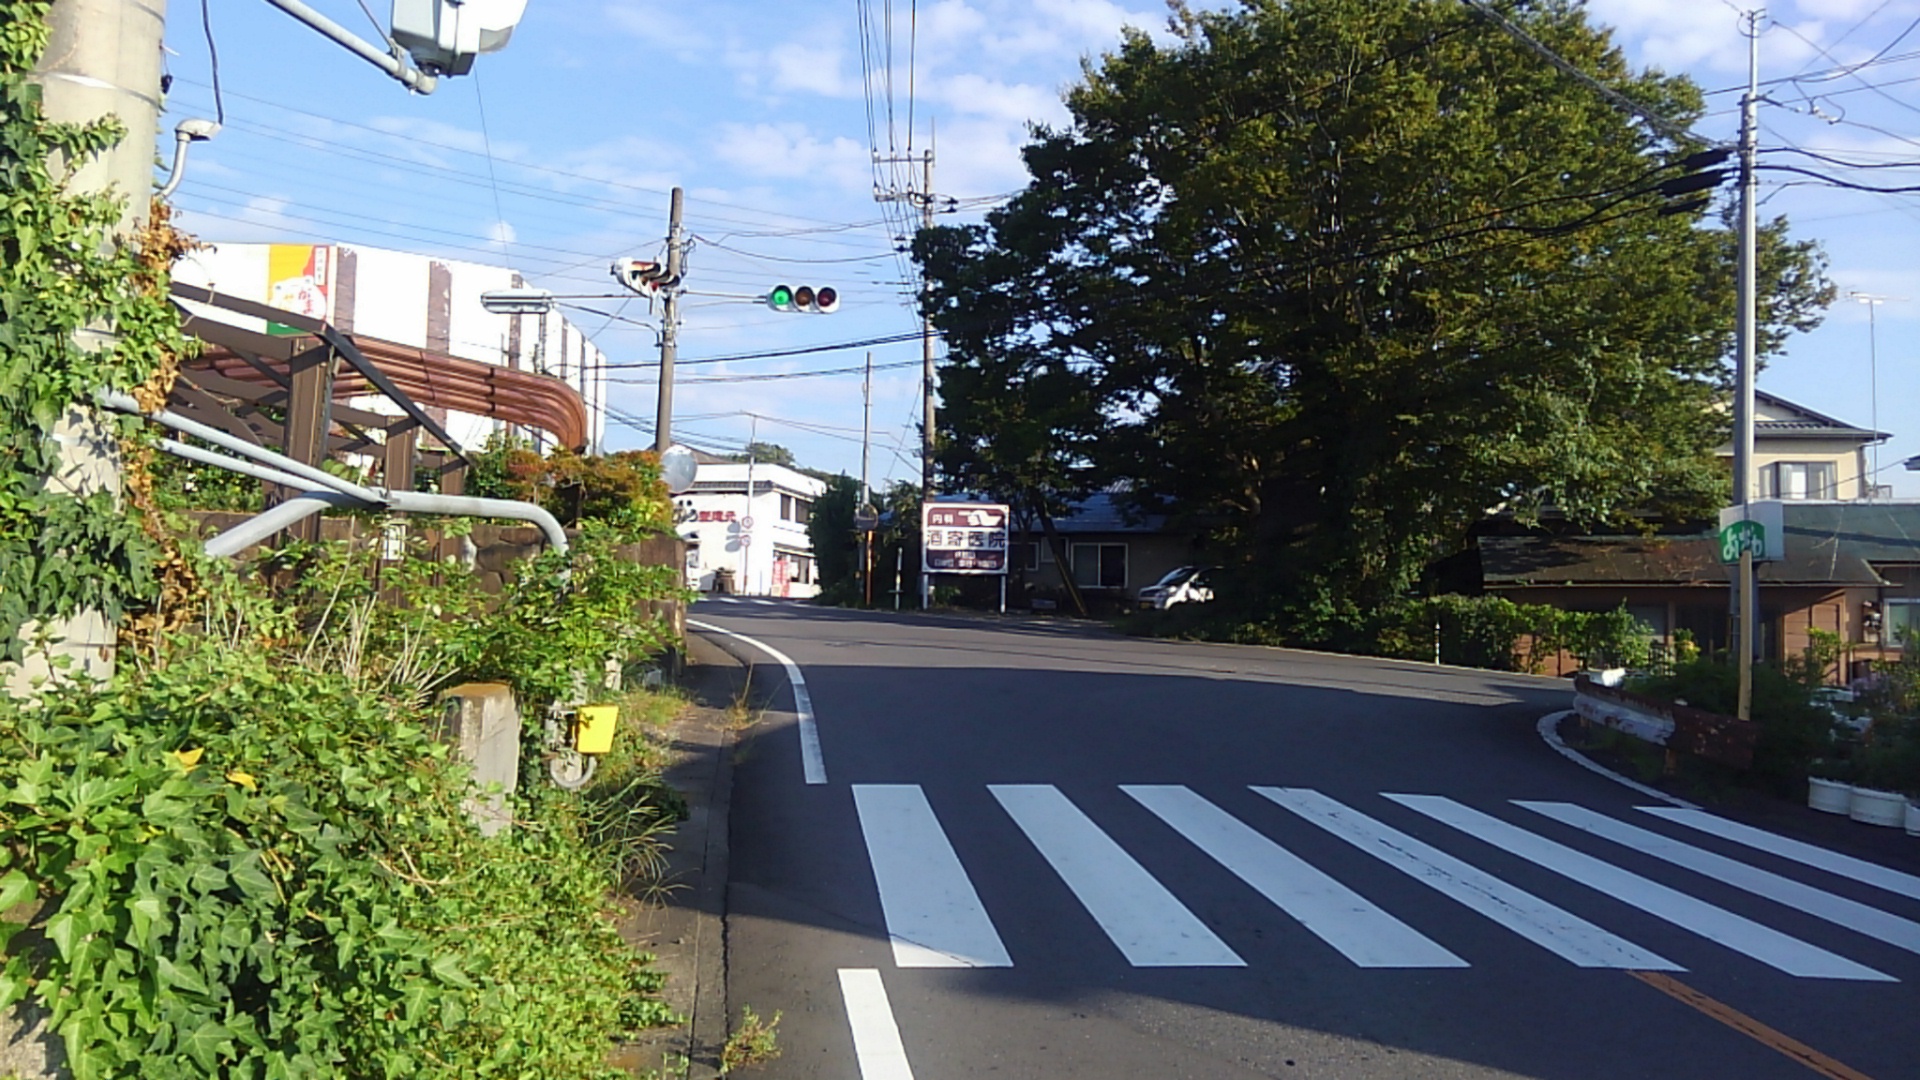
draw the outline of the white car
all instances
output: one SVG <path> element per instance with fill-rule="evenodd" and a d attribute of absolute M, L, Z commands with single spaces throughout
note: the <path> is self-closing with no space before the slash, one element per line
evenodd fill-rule
<path fill-rule="evenodd" d="M 1215 567 L 1189 565 L 1179 567 L 1169 572 L 1153 585 L 1140 589 L 1137 600 L 1137 607 L 1143 610 L 1165 610 L 1176 604 L 1192 602 L 1205 602 L 1213 600 L 1212 579 Z"/>

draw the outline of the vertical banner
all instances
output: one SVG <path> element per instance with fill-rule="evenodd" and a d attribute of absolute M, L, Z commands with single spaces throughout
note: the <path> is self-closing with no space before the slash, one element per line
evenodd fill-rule
<path fill-rule="evenodd" d="M 268 259 L 267 304 L 320 320 L 329 319 L 330 265 L 331 247 L 323 245 L 271 244 L 269 248 Z M 281 323 L 268 322 L 266 333 L 277 336 L 304 335 L 307 331 Z"/>

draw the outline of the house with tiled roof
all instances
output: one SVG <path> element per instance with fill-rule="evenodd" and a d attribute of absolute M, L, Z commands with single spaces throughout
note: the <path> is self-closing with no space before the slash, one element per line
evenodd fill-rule
<path fill-rule="evenodd" d="M 1891 493 L 1876 491 L 1868 463 L 1870 446 L 1888 438 L 1887 433 L 1861 428 L 1757 389 L 1755 393 L 1755 489 L 1752 497 L 1791 499 L 1862 499 Z M 1731 443 L 1722 448 L 1721 455 L 1731 462 Z"/>
<path fill-rule="evenodd" d="M 1761 564 L 1758 573 L 1761 655 L 1779 658 L 1799 653 L 1817 630 L 1839 634 L 1845 651 L 1836 676 L 1852 677 L 1873 660 L 1895 656 L 1910 642 L 1920 643 L 1920 502 L 1889 499 L 1887 488 L 1873 486 L 1868 449 L 1888 435 L 1847 423 L 1764 392 L 1756 392 L 1754 498 L 1780 500 L 1785 528 L 1785 559 Z M 1711 652 L 1728 646 L 1730 570 L 1721 563 L 1713 530 L 1703 524 L 1652 536 L 1505 534 L 1477 538 L 1480 587 L 1518 602 L 1549 604 L 1571 610 L 1611 610 L 1623 604 L 1659 639 L 1671 643 L 1680 631 Z M 1731 461 L 1731 445 L 1721 452 Z"/>

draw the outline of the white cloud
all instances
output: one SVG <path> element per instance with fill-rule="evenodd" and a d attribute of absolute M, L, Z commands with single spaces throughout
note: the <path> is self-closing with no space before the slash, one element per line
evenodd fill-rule
<path fill-rule="evenodd" d="M 813 135 L 804 125 L 763 123 L 752 125 L 732 123 L 723 125 L 713 149 L 716 156 L 756 177 L 784 179 L 810 178 L 856 192 L 871 187 L 868 149 L 844 136 L 825 141 Z"/>
<path fill-rule="evenodd" d="M 603 6 L 604 18 L 617 29 L 644 42 L 681 54 L 698 52 L 710 45 L 710 38 L 697 25 L 682 14 L 684 6 L 653 0 L 620 0 Z"/>
<path fill-rule="evenodd" d="M 845 58 L 842 50 L 836 45 L 819 46 L 788 42 L 772 47 L 756 65 L 767 73 L 772 90 L 781 91 L 800 91 L 836 98 L 851 98 L 859 96 L 862 90 L 861 84 L 843 71 Z"/>
<path fill-rule="evenodd" d="M 504 220 L 497 220 L 490 223 L 486 229 L 486 234 L 489 244 L 496 247 L 503 248 L 516 242 L 518 237 L 517 231 L 511 223 Z"/>

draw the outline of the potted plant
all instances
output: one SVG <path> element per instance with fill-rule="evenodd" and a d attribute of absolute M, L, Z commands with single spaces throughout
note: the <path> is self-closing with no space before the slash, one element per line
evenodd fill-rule
<path fill-rule="evenodd" d="M 1848 810 L 1851 820 L 1880 826 L 1901 827 L 1905 824 L 1905 814 L 1908 798 L 1899 788 L 1899 755 L 1896 747 L 1877 741 L 1874 745 L 1863 747 L 1857 757 L 1858 766 Z"/>
<path fill-rule="evenodd" d="M 1846 758 L 1830 758 L 1811 761 L 1809 768 L 1807 805 L 1816 811 L 1838 814 L 1849 814 L 1851 810 L 1852 782 L 1856 772 L 1854 762 Z"/>

